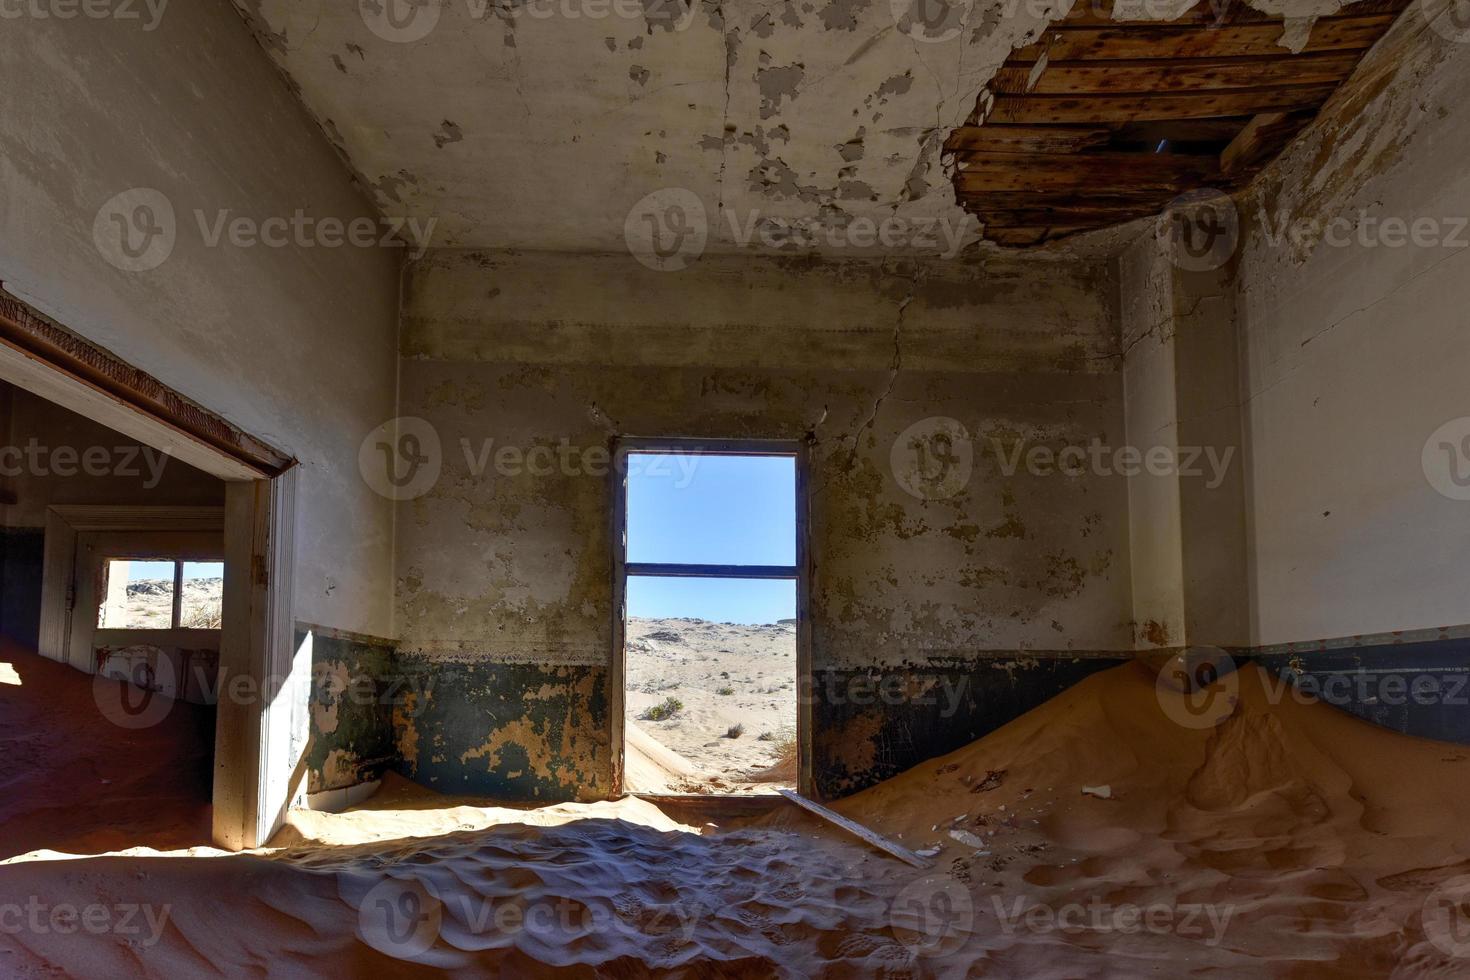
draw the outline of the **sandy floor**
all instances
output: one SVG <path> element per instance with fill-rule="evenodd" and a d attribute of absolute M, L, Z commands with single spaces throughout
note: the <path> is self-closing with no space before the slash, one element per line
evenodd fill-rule
<path fill-rule="evenodd" d="M 634 749 L 641 749 L 635 732 L 644 733 L 685 761 L 663 764 L 656 783 L 629 781 L 629 789 L 642 792 L 733 792 L 791 784 L 770 772 L 784 757 L 793 758 L 796 717 L 796 635 L 794 622 L 760 625 L 721 624 L 698 619 L 630 619 L 627 629 L 627 722 Z M 672 698 L 681 705 L 671 717 L 661 720 L 648 718 L 648 711 Z M 737 725 L 742 727 L 738 737 L 730 737 Z M 630 776 L 638 769 L 630 764 Z"/>
<path fill-rule="evenodd" d="M 1179 695 L 1158 692 L 1147 669 L 1134 664 L 1095 676 L 994 734 L 836 805 L 836 809 L 933 857 L 932 871 L 916 872 L 791 809 L 745 826 L 694 828 L 638 800 L 522 811 L 446 799 L 399 781 L 348 815 L 298 814 L 270 852 L 208 858 L 149 853 L 58 861 L 22 858 L 0 865 L 0 976 L 173 976 L 248 972 L 276 976 L 402 976 L 1183 977 L 1464 977 L 1470 967 L 1470 751 L 1380 730 L 1326 706 L 1271 698 L 1272 682 L 1251 667 L 1222 689 L 1214 725 L 1182 727 Z M 90 905 L 106 930 L 61 932 L 47 915 Z M 17 930 L 5 904 L 36 907 Z"/>
<path fill-rule="evenodd" d="M 14 654 L 0 666 L 0 859 L 43 847 L 87 853 L 143 845 L 160 848 L 180 848 L 209 843 L 215 709 L 173 701 L 166 717 L 157 725 L 127 728 L 123 682 L 92 677 L 32 654 Z"/>

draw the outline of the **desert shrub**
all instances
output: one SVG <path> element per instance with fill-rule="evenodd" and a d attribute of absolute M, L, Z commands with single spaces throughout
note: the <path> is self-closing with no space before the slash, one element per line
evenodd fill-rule
<path fill-rule="evenodd" d="M 744 734 L 745 730 L 743 723 L 738 723 L 727 730 L 725 737 L 731 739 L 738 739 Z"/>
<path fill-rule="evenodd" d="M 715 693 L 722 696 L 729 696 L 735 694 L 733 687 L 727 686 L 723 686 L 718 688 Z"/>
<path fill-rule="evenodd" d="M 684 705 L 680 700 L 674 697 L 668 697 L 662 702 L 649 708 L 639 717 L 643 720 L 658 721 L 671 719 L 684 709 Z"/>

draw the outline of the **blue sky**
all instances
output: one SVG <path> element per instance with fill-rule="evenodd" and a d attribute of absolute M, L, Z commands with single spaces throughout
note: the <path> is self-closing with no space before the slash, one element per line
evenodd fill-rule
<path fill-rule="evenodd" d="M 130 561 L 129 566 L 129 581 L 167 580 L 172 581 L 174 574 L 172 561 Z M 209 563 L 185 562 L 184 580 L 200 578 L 217 578 L 223 575 L 223 563 Z"/>
<path fill-rule="evenodd" d="M 628 561 L 637 562 L 708 564 L 790 565 L 795 563 L 795 460 L 791 457 L 751 457 L 639 454 L 630 456 L 628 483 Z M 741 623 L 768 623 L 795 616 L 795 581 L 708 579 L 631 578 L 628 582 L 628 615 L 637 617 L 660 618 L 680 616 Z"/>

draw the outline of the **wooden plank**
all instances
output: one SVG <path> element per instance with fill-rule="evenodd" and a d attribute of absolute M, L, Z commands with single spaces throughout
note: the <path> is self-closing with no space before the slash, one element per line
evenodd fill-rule
<path fill-rule="evenodd" d="M 1030 89 L 1030 68 L 1023 66 L 1002 68 L 992 82 L 992 90 L 998 93 L 1062 94 L 1099 93 L 1188 92 L 1341 83 L 1353 70 L 1362 56 L 1355 51 L 1334 51 L 1311 54 L 1240 58 L 1149 59 L 1112 61 L 1050 61 Z"/>
<path fill-rule="evenodd" d="M 1049 207 L 990 210 L 981 199 L 975 213 L 986 229 L 1051 227 L 1056 226 L 1079 227 L 1102 227 L 1156 214 L 1161 210 L 1161 204 L 1153 201 L 1141 201 L 1109 207 L 1099 207 L 1086 203 L 1062 203 Z"/>
<path fill-rule="evenodd" d="M 1102 152 L 1070 155 L 1052 154 L 977 154 L 955 176 L 956 188 L 965 194 L 986 191 L 1094 191 L 1119 187 L 1140 190 L 1170 191 L 1182 185 L 1196 186 L 1218 175 L 1218 160 L 1212 156 Z"/>
<path fill-rule="evenodd" d="M 1098 230 L 1102 225 L 1094 226 L 1090 225 L 1081 227 L 1007 228 L 982 230 L 982 237 L 997 244 L 1010 247 L 1026 247 L 1038 245 L 1088 231 Z"/>
<path fill-rule="evenodd" d="M 1202 25 L 1257 23 L 1267 21 L 1281 22 L 1281 17 L 1251 7 L 1240 0 L 1203 0 L 1175 17 L 1167 18 L 1159 16 L 1172 13 L 1179 4 L 1158 0 L 1079 0 L 1060 24 L 1068 26 L 1104 26 L 1117 23 L 1169 23 Z M 1412 0 L 1360 0 L 1345 7 L 1333 17 L 1375 14 L 1398 14 L 1408 7 Z"/>
<path fill-rule="evenodd" d="M 1307 122 L 1304 118 L 1282 113 L 1263 113 L 1253 118 L 1221 153 L 1221 171 L 1226 174 L 1238 174 L 1265 163 L 1274 158 Z"/>
<path fill-rule="evenodd" d="M 793 791 L 782 789 L 779 794 L 789 801 L 852 834 L 867 843 L 914 867 L 927 870 L 932 867 L 932 863 L 918 856 L 911 851 L 865 827 Z"/>
<path fill-rule="evenodd" d="M 1252 115 L 1270 111 L 1291 112 L 1318 108 L 1333 92 L 1335 85 L 1323 85 L 1265 89 L 1232 90 L 1197 94 L 1166 93 L 1133 95 L 1013 95 L 997 96 L 987 123 L 1041 124 L 1056 123 L 1117 123 L 1147 120 L 1188 119 Z"/>
<path fill-rule="evenodd" d="M 970 151 L 993 152 L 1049 152 L 1066 153 L 1107 145 L 1113 130 L 1104 126 L 1012 126 L 996 124 L 979 127 L 961 127 L 954 130 L 946 140 L 944 151 L 951 153 Z"/>
<path fill-rule="evenodd" d="M 1053 60 L 1183 58 L 1269 56 L 1290 52 L 1278 43 L 1284 33 L 1283 23 L 1264 23 L 1215 28 L 1173 24 L 1152 24 L 1144 26 L 1071 28 L 1054 24 L 1038 43 L 1016 49 L 1006 63 L 1010 67 L 1033 63 L 1045 53 Z M 1367 49 L 1389 28 L 1396 15 L 1372 15 L 1322 19 L 1313 28 L 1303 52 Z"/>

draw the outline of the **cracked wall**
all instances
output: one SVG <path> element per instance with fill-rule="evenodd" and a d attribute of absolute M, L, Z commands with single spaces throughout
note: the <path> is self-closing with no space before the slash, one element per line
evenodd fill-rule
<path fill-rule="evenodd" d="M 1131 649 L 1125 484 L 1115 477 L 1006 472 L 1017 449 L 1122 440 L 1121 384 L 1107 277 L 1063 257 L 943 265 L 709 257 L 685 273 L 653 273 L 624 256 L 452 252 L 432 253 L 412 269 L 404 314 L 401 413 L 425 420 L 438 439 L 442 470 L 429 491 L 399 505 L 398 612 L 401 654 L 425 672 L 448 671 L 459 681 L 436 686 L 433 711 L 400 721 L 400 738 L 412 747 L 409 772 L 435 786 L 541 798 L 594 797 L 608 792 L 612 766 L 608 704 L 612 635 L 609 479 L 586 468 L 607 458 L 613 435 L 807 439 L 811 447 L 813 669 L 817 676 L 815 767 L 822 792 L 846 793 L 976 737 Z M 905 431 L 934 417 L 952 418 L 972 436 L 972 475 L 950 495 L 914 495 L 899 483 L 914 477 Z M 902 674 L 914 683 L 899 703 L 857 709 L 846 691 Z M 528 453 L 540 447 L 540 470 L 498 466 L 496 452 Z"/>

